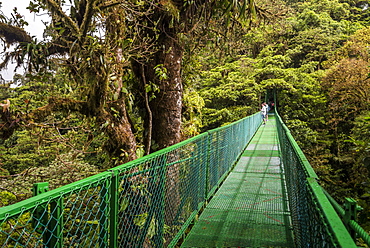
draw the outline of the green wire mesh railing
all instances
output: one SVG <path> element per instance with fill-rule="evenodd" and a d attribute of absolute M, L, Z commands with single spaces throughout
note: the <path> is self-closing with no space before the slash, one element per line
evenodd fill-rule
<path fill-rule="evenodd" d="M 47 192 L 47 184 L 43 183 L 37 184 L 34 189 L 35 196 L 12 205 L 0 208 L 0 244 L 2 248 L 15 247 L 48 247 L 52 248 L 75 247 L 174 247 L 207 201 L 212 196 L 229 172 L 261 123 L 261 118 L 258 113 L 234 123 L 202 134 L 162 150 L 99 174 Z"/>
<path fill-rule="evenodd" d="M 353 239 L 326 196 L 324 191 L 318 183 L 318 178 L 316 174 L 287 128 L 276 111 L 276 116 L 282 160 L 286 176 L 286 180 L 294 237 L 295 247 L 357 247 Z"/>

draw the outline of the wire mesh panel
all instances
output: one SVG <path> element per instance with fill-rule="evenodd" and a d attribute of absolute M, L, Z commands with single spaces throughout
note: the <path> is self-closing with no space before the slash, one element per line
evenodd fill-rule
<path fill-rule="evenodd" d="M 257 129 L 261 122 L 260 114 L 256 114 L 231 124 L 208 132 L 144 157 L 112 169 L 108 171 L 39 195 L 18 203 L 0 209 L 0 243 L 1 247 L 120 247 L 173 247 L 185 232 L 187 228 L 205 203 L 230 170 Z"/>
<path fill-rule="evenodd" d="M 287 128 L 282 122 L 281 118 L 277 114 L 277 124 L 284 168 L 286 174 L 287 188 L 294 232 L 294 240 L 297 247 L 357 247 L 338 216 L 325 196 L 321 187 L 317 182 L 318 178 L 317 176 L 293 138 Z"/>
<path fill-rule="evenodd" d="M 261 123 L 261 119 L 259 114 L 256 114 L 246 119 L 242 122 L 238 122 L 231 126 L 228 126 L 209 131 L 210 146 L 209 153 L 209 169 L 207 172 L 208 183 L 207 188 L 207 199 L 212 196 L 219 185 L 237 160 L 246 145 L 250 140 Z"/>
<path fill-rule="evenodd" d="M 104 173 L 99 176 L 99 178 L 94 177 L 62 187 L 49 193 L 47 197 L 37 196 L 13 205 L 1 208 L 0 217 L 0 241 L 1 247 L 107 247 L 109 238 L 108 235 L 109 217 L 109 200 L 110 174 Z"/>
<path fill-rule="evenodd" d="M 160 247 L 167 246 L 172 240 L 174 236 L 178 233 L 194 211 L 198 211 L 200 205 L 204 200 L 205 171 L 207 158 L 207 135 L 203 135 L 192 141 L 176 148 L 166 150 L 167 152 L 152 156 L 143 163 L 133 164 L 129 167 L 124 167 L 116 169 L 119 175 L 119 195 L 118 200 L 119 204 L 118 223 L 118 247 Z"/>

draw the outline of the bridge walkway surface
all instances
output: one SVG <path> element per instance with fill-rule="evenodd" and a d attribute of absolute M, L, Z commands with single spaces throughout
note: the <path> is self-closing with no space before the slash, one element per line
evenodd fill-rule
<path fill-rule="evenodd" d="M 261 125 L 257 132 L 244 151 L 237 164 L 205 208 L 183 243 L 180 247 L 294 247 L 284 172 L 279 155 L 278 135 L 274 116 L 270 115 L 266 125 Z"/>

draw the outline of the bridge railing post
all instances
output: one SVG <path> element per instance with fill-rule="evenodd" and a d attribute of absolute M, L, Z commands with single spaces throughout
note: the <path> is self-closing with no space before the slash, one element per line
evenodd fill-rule
<path fill-rule="evenodd" d="M 47 229 L 50 236 L 47 247 L 50 248 L 62 248 L 63 246 L 63 215 L 64 203 L 63 198 L 61 195 L 60 198 L 55 200 L 50 203 L 50 218 Z"/>
<path fill-rule="evenodd" d="M 33 216 L 32 222 L 35 229 L 38 229 L 39 233 L 43 233 L 43 241 L 44 247 L 51 248 L 62 248 L 63 246 L 63 198 L 61 195 L 60 198 L 50 202 L 50 206 L 47 204 L 38 207 Z M 36 196 L 43 193 L 47 192 L 49 189 L 49 182 L 41 182 L 33 184 L 33 195 Z"/>
<path fill-rule="evenodd" d="M 204 197 L 205 203 L 207 203 L 208 197 L 209 188 L 210 180 L 209 176 L 211 160 L 211 143 L 212 134 L 209 132 L 207 132 L 207 151 L 206 162 L 205 179 L 205 188 Z"/>
<path fill-rule="evenodd" d="M 118 205 L 119 191 L 119 182 L 118 184 L 119 178 L 118 171 L 116 170 L 112 170 L 113 175 L 111 179 L 111 184 L 109 189 L 110 201 L 109 203 L 110 207 L 109 206 L 110 213 L 109 215 L 110 219 L 109 226 L 110 224 L 109 233 L 109 246 L 110 248 L 114 248 L 118 247 L 118 213 L 119 209 Z"/>
<path fill-rule="evenodd" d="M 354 199 L 350 198 L 345 198 L 344 208 L 345 212 L 343 220 L 352 238 L 355 239 L 356 237 L 356 231 L 351 228 L 350 225 L 350 221 L 353 220 L 357 222 L 357 213 L 358 209 L 357 207 L 357 203 Z"/>
<path fill-rule="evenodd" d="M 32 225 L 35 230 L 37 230 L 38 233 L 43 234 L 43 244 L 47 243 L 48 237 L 47 233 L 48 232 L 44 231 L 48 221 L 48 214 L 46 213 L 47 209 L 47 205 L 42 205 L 44 206 L 38 206 L 33 214 L 32 219 Z M 46 192 L 49 190 L 49 183 L 47 182 L 41 182 L 39 183 L 35 183 L 33 186 L 33 196 L 36 196 Z"/>

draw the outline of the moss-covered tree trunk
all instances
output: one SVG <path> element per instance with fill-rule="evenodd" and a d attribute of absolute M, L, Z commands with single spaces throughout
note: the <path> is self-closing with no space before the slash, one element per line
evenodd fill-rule
<path fill-rule="evenodd" d="M 105 148 L 106 148 L 110 155 L 116 158 L 119 158 L 118 162 L 122 163 L 127 162 L 133 160 L 137 158 L 136 153 L 136 140 L 132 130 L 131 124 L 129 120 L 124 99 L 121 99 L 116 102 L 110 105 L 120 114 L 104 111 L 100 114 L 98 120 L 100 123 L 109 122 L 109 124 L 103 129 L 109 138 L 108 143 Z"/>
<path fill-rule="evenodd" d="M 183 88 L 181 76 L 181 69 L 183 49 L 178 40 L 179 23 L 173 20 L 173 16 L 163 9 L 158 7 L 151 18 L 160 32 L 153 32 L 154 28 L 142 29 L 143 37 L 151 37 L 155 42 L 154 46 L 155 50 L 146 60 L 138 59 L 139 63 L 134 62 L 134 71 L 136 75 L 141 81 L 144 91 L 149 84 L 154 84 L 159 91 L 153 90 L 148 94 L 152 96 L 147 107 L 146 124 L 147 133 L 146 138 L 151 140 L 145 143 L 151 147 L 151 152 L 165 148 L 180 142 L 181 138 L 181 117 Z M 173 162 L 177 161 L 178 157 L 176 153 L 172 153 L 167 156 L 166 160 L 167 164 L 173 164 L 166 168 L 165 199 L 165 221 L 166 225 L 171 226 L 174 222 L 181 201 L 179 189 L 179 174 L 180 168 L 178 164 Z M 143 102 L 149 102 L 145 98 Z"/>
<path fill-rule="evenodd" d="M 158 146 L 157 149 L 162 149 L 177 143 L 180 141 L 181 114 L 182 106 L 182 97 L 183 89 L 181 77 L 181 71 L 182 51 L 177 42 L 172 39 L 168 38 L 163 40 L 163 45 L 164 50 L 157 53 L 154 58 L 153 64 L 162 65 L 166 69 L 167 79 L 159 79 L 156 77 L 156 83 L 159 89 L 159 91 L 154 99 L 150 102 L 150 106 L 153 117 L 152 124 L 153 122 L 153 131 L 152 138 Z"/>

